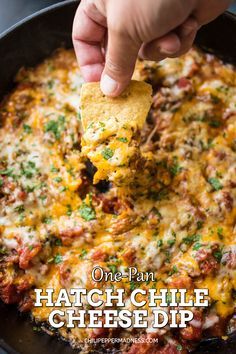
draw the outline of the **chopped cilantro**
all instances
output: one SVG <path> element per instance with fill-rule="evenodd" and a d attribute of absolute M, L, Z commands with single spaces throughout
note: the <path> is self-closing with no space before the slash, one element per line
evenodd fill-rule
<path fill-rule="evenodd" d="M 11 168 L 3 170 L 0 171 L 0 175 L 5 176 L 12 176 L 13 169 Z"/>
<path fill-rule="evenodd" d="M 194 244 L 193 249 L 194 251 L 198 251 L 202 246 L 202 244 L 198 242 Z"/>
<path fill-rule="evenodd" d="M 100 127 L 103 132 L 105 131 L 105 123 L 101 122 L 99 122 Z"/>
<path fill-rule="evenodd" d="M 1 180 L 0 178 L 0 187 L 2 187 L 4 183 L 2 178 Z"/>
<path fill-rule="evenodd" d="M 61 254 L 58 254 L 54 256 L 54 263 L 56 264 L 60 264 L 63 260 L 63 258 Z"/>
<path fill-rule="evenodd" d="M 52 218 L 50 216 L 46 217 L 46 216 L 42 218 L 42 222 L 45 224 L 51 224 L 52 220 Z"/>
<path fill-rule="evenodd" d="M 38 186 L 29 186 L 29 185 L 25 187 L 26 192 L 28 193 L 32 193 L 37 187 Z"/>
<path fill-rule="evenodd" d="M 166 295 L 166 302 L 168 306 L 171 302 L 172 300 L 172 295 L 168 292 Z"/>
<path fill-rule="evenodd" d="M 56 177 L 55 176 L 54 181 L 58 183 L 61 182 L 62 182 L 62 178 L 60 177 Z"/>
<path fill-rule="evenodd" d="M 8 253 L 7 252 L 4 248 L 0 248 L 0 255 L 4 255 Z"/>
<path fill-rule="evenodd" d="M 62 242 L 61 239 L 56 239 L 55 241 L 55 245 L 58 246 L 62 246 Z"/>
<path fill-rule="evenodd" d="M 218 227 L 217 230 L 217 234 L 220 240 L 222 240 L 224 238 L 223 235 L 223 228 L 222 227 Z"/>
<path fill-rule="evenodd" d="M 174 157 L 173 162 L 169 168 L 169 171 L 172 177 L 174 177 L 178 175 L 182 170 L 182 167 L 179 165 L 177 157 Z"/>
<path fill-rule="evenodd" d="M 24 132 L 28 134 L 32 133 L 32 129 L 29 125 L 25 124 L 24 123 L 23 128 Z"/>
<path fill-rule="evenodd" d="M 222 251 L 220 250 L 216 251 L 213 253 L 213 255 L 219 264 L 221 262 L 222 256 Z"/>
<path fill-rule="evenodd" d="M 35 162 L 31 161 L 28 161 L 28 162 L 24 164 L 22 162 L 21 167 L 21 171 L 22 175 L 23 175 L 27 178 L 29 179 L 33 177 L 38 171 L 38 168 L 37 170 Z"/>
<path fill-rule="evenodd" d="M 170 258 L 171 256 L 169 251 L 167 250 L 164 252 L 166 257 L 165 261 L 166 263 L 170 263 Z"/>
<path fill-rule="evenodd" d="M 125 137 L 120 137 L 116 139 L 121 142 L 126 143 L 128 142 L 128 139 Z"/>
<path fill-rule="evenodd" d="M 96 219 L 96 215 L 95 211 L 91 205 L 88 205 L 84 202 L 83 202 L 79 209 L 80 215 L 84 220 L 89 221 Z"/>
<path fill-rule="evenodd" d="M 173 269 L 167 274 L 170 276 L 171 276 L 176 273 L 178 273 L 178 269 L 175 265 L 171 268 Z"/>
<path fill-rule="evenodd" d="M 155 207 L 154 206 L 151 210 L 152 213 L 156 215 L 161 219 L 162 219 L 162 216 L 158 209 Z"/>
<path fill-rule="evenodd" d="M 161 189 L 163 190 L 155 191 L 150 191 L 149 194 L 149 198 L 155 201 L 160 201 L 164 199 L 167 199 L 168 195 L 168 190 L 166 189 Z"/>
<path fill-rule="evenodd" d="M 176 347 L 177 351 L 181 351 L 183 349 L 182 345 L 178 344 Z"/>
<path fill-rule="evenodd" d="M 110 148 L 106 148 L 102 151 L 101 155 L 102 153 L 102 155 L 105 160 L 108 160 L 113 157 L 114 153 Z"/>
<path fill-rule="evenodd" d="M 14 208 L 15 211 L 20 214 L 24 212 L 25 210 L 24 205 L 22 204 Z"/>
<path fill-rule="evenodd" d="M 113 274 L 115 274 L 117 271 L 117 266 L 114 264 L 108 264 L 108 268 L 110 269 Z"/>
<path fill-rule="evenodd" d="M 208 181 L 208 183 L 212 186 L 213 190 L 218 191 L 222 189 L 223 187 L 220 181 L 218 180 L 220 179 L 214 178 L 209 178 Z"/>
<path fill-rule="evenodd" d="M 44 127 L 45 132 L 49 132 L 53 133 L 57 141 L 58 140 L 59 140 L 61 136 L 61 133 L 64 128 L 65 118 L 64 116 L 59 116 L 57 121 L 55 120 L 51 120 L 46 123 Z"/>
<path fill-rule="evenodd" d="M 54 87 L 55 81 L 53 80 L 49 80 L 47 83 L 48 88 L 51 89 Z"/>
<path fill-rule="evenodd" d="M 41 332 L 41 328 L 36 326 L 33 326 L 33 331 L 36 332 Z"/>
<path fill-rule="evenodd" d="M 197 230 L 201 229 L 203 225 L 204 222 L 202 220 L 198 220 L 197 223 Z"/>
<path fill-rule="evenodd" d="M 67 189 L 68 191 L 68 187 L 66 186 L 62 186 L 60 189 L 60 191 L 61 193 L 66 191 Z"/>
<path fill-rule="evenodd" d="M 84 249 L 82 249 L 81 254 L 80 252 L 79 258 L 82 259 L 87 255 L 88 251 Z"/>
<path fill-rule="evenodd" d="M 43 201 L 47 199 L 47 196 L 45 195 L 40 195 L 39 198 L 40 199 Z"/>
<path fill-rule="evenodd" d="M 176 240 L 175 239 L 171 239 L 167 241 L 168 245 L 171 247 L 175 244 Z"/>
<path fill-rule="evenodd" d="M 213 120 L 209 121 L 209 126 L 213 128 L 219 128 L 221 126 L 221 122 L 218 120 Z"/>
<path fill-rule="evenodd" d="M 193 234 L 195 235 L 190 235 L 184 238 L 183 237 L 183 242 L 188 245 L 192 244 L 194 242 L 200 241 L 199 240 L 201 236 L 198 234 Z"/>
<path fill-rule="evenodd" d="M 69 216 L 71 216 L 72 212 L 71 204 L 70 206 L 68 203 L 67 208 L 67 212 L 65 213 Z"/>
<path fill-rule="evenodd" d="M 219 104 L 221 101 L 219 97 L 213 94 L 211 94 L 211 100 L 213 104 Z"/>
<path fill-rule="evenodd" d="M 81 116 L 80 112 L 77 112 L 77 118 L 80 122 L 81 120 Z"/>
<path fill-rule="evenodd" d="M 138 284 L 134 281 L 130 281 L 130 289 L 131 291 L 135 290 L 138 286 Z"/>
<path fill-rule="evenodd" d="M 51 172 L 55 173 L 59 172 L 59 169 L 52 165 L 50 169 Z"/>
<path fill-rule="evenodd" d="M 158 240 L 157 242 L 157 246 L 160 247 L 162 247 L 163 243 L 163 240 Z"/>

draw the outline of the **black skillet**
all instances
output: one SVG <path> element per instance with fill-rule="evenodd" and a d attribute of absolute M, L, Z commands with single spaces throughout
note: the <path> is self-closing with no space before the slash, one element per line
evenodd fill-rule
<path fill-rule="evenodd" d="M 14 85 L 13 79 L 18 70 L 23 66 L 34 66 L 48 56 L 57 48 L 63 45 L 66 47 L 71 47 L 71 32 L 73 17 L 79 1 L 73 0 L 63 2 L 41 11 L 21 22 L 0 36 L 0 100 Z M 14 306 L 7 306 L 0 302 L 0 354 L 50 354 L 54 353 L 61 354 L 74 354 L 79 352 L 75 350 L 72 350 L 68 344 L 56 338 L 43 333 L 34 332 L 32 323 L 24 316 L 18 314 Z M 201 29 L 196 40 L 196 44 L 205 50 L 213 52 L 227 62 L 231 62 L 236 64 L 236 16 L 229 13 L 225 13 L 216 20 Z M 232 354 L 236 353 L 236 335 L 231 335 L 227 342 L 217 338 L 212 338 L 202 341 L 195 354 L 206 354 L 210 353 L 221 354 Z"/>

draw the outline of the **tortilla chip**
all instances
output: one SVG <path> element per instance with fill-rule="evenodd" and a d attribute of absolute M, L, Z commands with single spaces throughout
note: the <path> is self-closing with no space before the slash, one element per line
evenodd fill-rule
<path fill-rule="evenodd" d="M 85 131 L 92 122 L 108 120 L 111 117 L 116 117 L 118 121 L 122 124 L 128 123 L 141 129 L 145 121 L 152 102 L 151 93 L 152 95 L 152 86 L 146 83 L 139 81 L 132 81 L 128 87 L 119 97 L 111 98 L 104 95 L 100 89 L 99 83 L 88 83 L 83 85 L 81 91 L 81 112 L 82 124 Z"/>
<path fill-rule="evenodd" d="M 101 180 L 108 179 L 119 185 L 130 182 L 136 171 L 137 162 L 141 156 L 139 147 L 140 137 L 140 132 L 145 122 L 152 101 L 151 97 L 152 89 L 150 85 L 144 82 L 132 81 L 128 87 L 122 95 L 116 98 L 110 98 L 104 95 L 100 89 L 99 83 L 90 83 L 83 85 L 81 92 L 81 115 L 84 132 L 82 139 L 82 153 L 89 158 L 97 169 L 94 179 L 94 183 L 98 183 Z"/>

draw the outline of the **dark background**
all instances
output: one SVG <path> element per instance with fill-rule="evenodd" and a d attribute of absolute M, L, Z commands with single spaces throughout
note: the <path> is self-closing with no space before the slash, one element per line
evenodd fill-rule
<path fill-rule="evenodd" d="M 66 0 L 0 0 L 0 33 L 2 32 L 23 18 L 41 9 L 56 3 L 61 2 Z M 233 5 L 230 9 L 236 12 L 236 5 Z"/>
<path fill-rule="evenodd" d="M 0 0 L 0 33 L 2 32 L 20 20 L 29 15 L 41 9 L 51 5 L 57 3 L 64 1 L 65 0 Z"/>

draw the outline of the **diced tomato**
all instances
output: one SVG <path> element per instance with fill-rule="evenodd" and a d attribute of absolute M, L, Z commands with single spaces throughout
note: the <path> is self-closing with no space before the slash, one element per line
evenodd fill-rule
<path fill-rule="evenodd" d="M 107 256 L 107 255 L 103 250 L 99 249 L 97 250 L 93 253 L 91 257 L 93 259 L 91 260 L 98 261 L 105 261 L 105 260 Z"/>
<path fill-rule="evenodd" d="M 113 197 L 115 198 L 107 199 L 109 198 L 104 198 L 102 202 L 102 208 L 103 212 L 111 214 L 117 214 L 121 206 L 119 201 L 117 197 Z"/>
<path fill-rule="evenodd" d="M 202 316 L 201 312 L 197 311 L 195 311 L 194 314 L 194 323 L 193 321 L 191 325 L 191 321 L 187 326 L 187 327 L 180 330 L 181 337 L 185 340 L 190 341 L 197 341 L 201 339 L 202 335 L 202 324 L 203 326 L 202 320 Z"/>
<path fill-rule="evenodd" d="M 63 262 L 60 266 L 59 272 L 60 276 L 60 284 L 65 287 L 66 287 L 67 284 L 69 280 L 71 271 L 70 268 L 66 262 Z"/>
<path fill-rule="evenodd" d="M 169 284 L 170 288 L 183 289 L 189 289 L 193 288 L 193 282 L 191 278 L 186 275 L 185 277 L 179 277 L 173 278 Z"/>
<path fill-rule="evenodd" d="M 185 88 L 191 85 L 191 82 L 187 79 L 184 77 L 183 77 L 179 79 L 178 83 L 178 87 L 181 88 Z"/>
<path fill-rule="evenodd" d="M 73 228 L 69 228 L 60 232 L 59 235 L 60 239 L 61 238 L 63 245 L 67 246 L 72 244 L 74 238 L 80 237 L 83 233 L 83 227 L 79 225 Z"/>
<path fill-rule="evenodd" d="M 5 285 L 7 286 L 0 287 L 0 297 L 4 303 L 8 304 L 12 304 L 16 303 L 20 301 L 21 297 L 20 293 L 17 292 L 17 287 L 13 284 L 9 283 L 11 284 Z"/>
<path fill-rule="evenodd" d="M 29 268 L 31 260 L 38 254 L 41 249 L 41 245 L 35 245 L 33 246 L 26 246 L 22 249 L 19 252 L 20 257 L 19 258 L 19 267 L 24 270 Z"/>
<path fill-rule="evenodd" d="M 24 191 L 19 191 L 17 195 L 18 199 L 21 199 L 19 200 L 24 201 L 27 197 L 27 193 Z"/>

